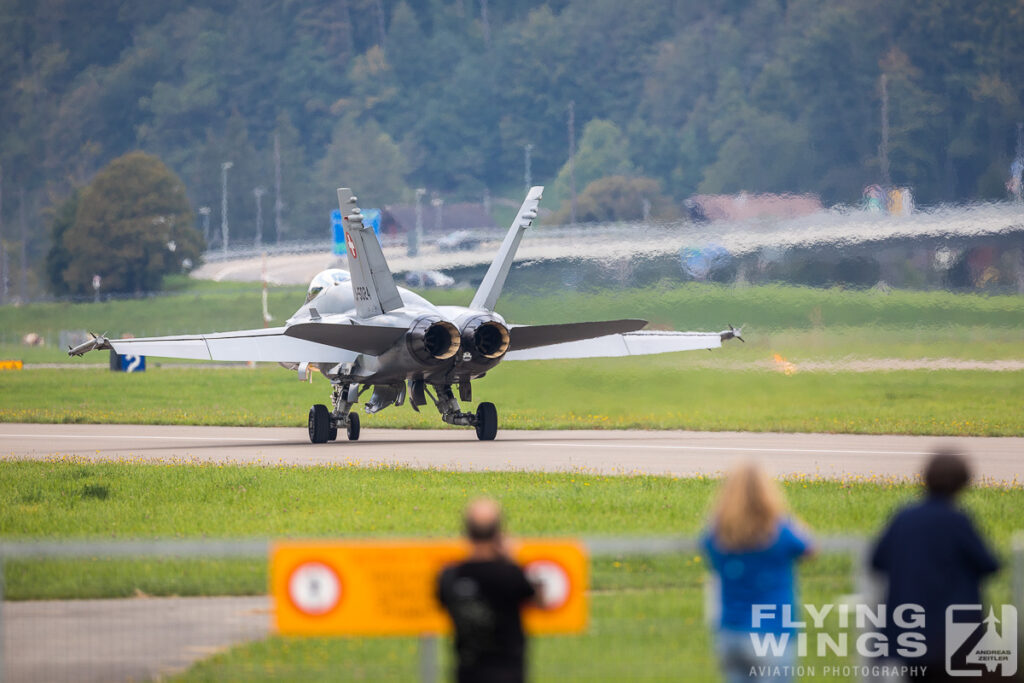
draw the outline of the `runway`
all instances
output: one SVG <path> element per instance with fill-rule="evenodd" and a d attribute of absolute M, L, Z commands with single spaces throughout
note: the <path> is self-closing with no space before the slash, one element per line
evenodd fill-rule
<path fill-rule="evenodd" d="M 941 443 L 958 447 L 970 455 L 976 476 L 992 482 L 1024 481 L 1024 438 L 947 437 L 663 431 L 500 431 L 495 442 L 479 442 L 471 429 L 405 430 L 363 428 L 361 440 L 311 445 L 303 428 L 186 427 L 180 426 L 0 424 L 0 457 L 7 459 L 48 459 L 71 455 L 96 461 L 258 463 L 309 466 L 329 464 L 380 465 L 472 471 L 584 471 L 603 474 L 647 474 L 685 476 L 720 474 L 738 460 L 756 460 L 774 474 L 830 478 L 905 478 L 917 474 L 928 455 Z"/>

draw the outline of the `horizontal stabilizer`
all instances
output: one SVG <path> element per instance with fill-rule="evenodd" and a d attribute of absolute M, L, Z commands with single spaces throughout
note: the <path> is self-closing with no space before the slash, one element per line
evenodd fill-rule
<path fill-rule="evenodd" d="M 287 336 L 371 355 L 380 355 L 396 343 L 406 332 L 405 328 L 362 325 L 322 323 L 298 323 L 290 326 L 284 331 Z"/>
<path fill-rule="evenodd" d="M 528 326 L 513 326 L 510 330 L 509 352 L 538 347 L 577 341 L 636 331 L 642 329 L 648 321 L 633 319 L 624 320 L 574 323 Z"/>
<path fill-rule="evenodd" d="M 720 348 L 722 339 L 718 333 L 708 333 L 661 331 L 640 331 L 621 334 L 615 334 L 573 342 L 557 344 L 508 352 L 503 360 L 545 360 L 634 356 L 693 350 Z"/>

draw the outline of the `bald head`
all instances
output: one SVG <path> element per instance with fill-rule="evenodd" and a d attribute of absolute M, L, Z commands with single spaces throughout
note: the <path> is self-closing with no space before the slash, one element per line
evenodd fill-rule
<path fill-rule="evenodd" d="M 466 507 L 464 515 L 464 521 L 466 533 L 470 540 L 476 543 L 484 543 L 497 541 L 501 533 L 501 508 L 497 501 L 489 498 L 480 498 L 472 501 Z"/>

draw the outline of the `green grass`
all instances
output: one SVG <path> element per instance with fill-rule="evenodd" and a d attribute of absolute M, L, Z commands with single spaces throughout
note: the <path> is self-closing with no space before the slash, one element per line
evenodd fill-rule
<path fill-rule="evenodd" d="M 713 355 L 697 352 L 638 358 L 506 363 L 474 384 L 474 399 L 496 402 L 502 429 L 624 428 L 1009 436 L 1024 434 L 1024 413 L 1019 409 L 1024 392 L 1024 372 L 954 371 L 906 371 L 879 373 L 833 373 L 727 372 L 729 350 L 716 351 L 723 369 L 686 366 L 694 359 Z M 317 375 L 311 384 L 298 381 L 295 374 L 278 367 L 198 370 L 166 367 L 132 375 L 96 370 L 34 370 L 0 373 L 0 422 L 188 424 L 303 427 L 310 404 L 326 402 L 330 385 Z M 440 428 L 444 426 L 431 406 L 418 413 L 405 406 L 362 417 L 364 427 Z"/>
<path fill-rule="evenodd" d="M 468 498 L 485 493 L 502 499 L 513 534 L 532 536 L 695 534 L 702 529 L 717 482 L 706 478 L 682 479 L 648 476 L 609 477 L 577 473 L 461 473 L 390 468 L 241 466 L 0 461 L 0 534 L 5 540 L 70 538 L 450 536 L 458 532 L 457 512 Z M 531 655 L 537 680 L 623 679 L 641 675 L 652 680 L 714 680 L 709 631 L 702 625 L 704 564 L 692 554 L 608 557 L 592 560 L 592 625 L 585 636 L 536 639 Z M 13 599 L 189 594 L 258 594 L 266 591 L 266 564 L 258 561 L 115 561 L 93 558 L 80 562 L 10 562 L 7 566 L 7 595 Z M 409 639 L 294 639 L 273 637 L 205 659 L 182 677 L 187 680 L 410 679 L 415 673 L 415 642 Z M 871 482 L 828 482 L 796 478 L 783 483 L 793 511 L 818 534 L 874 535 L 893 511 L 916 496 L 914 484 L 876 478 Z M 1024 501 L 1021 487 L 969 490 L 963 504 L 1004 557 Z M 826 554 L 805 564 L 800 572 L 801 600 L 813 603 L 831 602 L 852 590 L 850 558 Z M 1006 572 L 989 585 L 993 602 L 1010 598 Z"/>
<path fill-rule="evenodd" d="M 748 347 L 737 352 L 740 358 L 766 358 L 772 351 L 799 358 L 897 357 L 1021 358 L 1024 354 L 1024 297 L 901 291 L 887 293 L 783 286 L 734 287 L 718 285 L 676 283 L 660 287 L 532 294 L 511 292 L 502 297 L 498 310 L 511 322 L 532 324 L 637 317 L 648 319 L 653 327 L 686 330 L 720 330 L 728 323 L 747 324 Z M 139 336 L 222 331 L 262 326 L 260 288 L 253 283 L 217 283 L 201 281 L 175 281 L 172 290 L 156 298 L 98 303 L 58 303 L 0 307 L 0 358 L 20 358 L 28 362 L 60 362 L 68 359 L 57 345 L 60 330 L 85 330 L 119 336 L 129 333 Z M 268 306 L 279 324 L 298 308 L 304 297 L 303 287 L 272 287 Z M 470 290 L 438 290 L 423 293 L 436 304 L 466 305 L 473 295 Z M 48 345 L 30 349 L 19 344 L 27 332 L 42 334 Z M 103 354 L 91 354 L 74 362 L 104 362 Z"/>

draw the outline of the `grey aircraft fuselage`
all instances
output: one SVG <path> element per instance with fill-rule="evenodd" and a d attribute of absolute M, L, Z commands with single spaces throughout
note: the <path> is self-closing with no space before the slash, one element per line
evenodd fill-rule
<path fill-rule="evenodd" d="M 334 382 L 339 379 L 364 384 L 397 384 L 412 380 L 424 380 L 429 384 L 451 384 L 478 378 L 501 362 L 501 353 L 508 345 L 507 323 L 499 313 L 458 306 L 436 306 L 420 295 L 402 287 L 397 287 L 403 306 L 373 318 L 372 325 L 411 331 L 379 356 L 340 350 L 338 366 L 325 363 L 315 364 L 323 375 Z M 356 325 L 371 323 L 361 319 L 356 312 L 354 290 L 345 277 L 327 284 L 289 318 L 285 325 L 315 322 L 322 324 Z M 417 331 L 417 322 L 425 329 Z M 324 273 L 346 273 L 339 270 Z M 479 339 L 483 333 L 490 339 Z M 422 340 L 424 347 L 417 347 Z"/>

